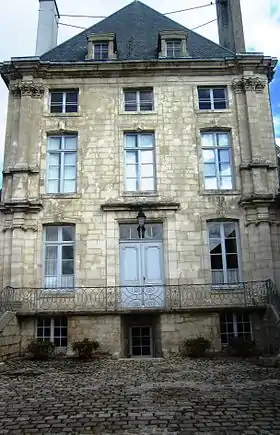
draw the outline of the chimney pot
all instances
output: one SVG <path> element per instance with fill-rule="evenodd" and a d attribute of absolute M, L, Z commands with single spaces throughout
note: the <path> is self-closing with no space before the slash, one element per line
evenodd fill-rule
<path fill-rule="evenodd" d="M 58 30 L 59 19 L 60 17 L 58 8 L 56 0 L 39 0 L 39 14 L 37 35 L 36 52 L 36 56 L 40 56 L 45 53 L 57 46 Z"/>

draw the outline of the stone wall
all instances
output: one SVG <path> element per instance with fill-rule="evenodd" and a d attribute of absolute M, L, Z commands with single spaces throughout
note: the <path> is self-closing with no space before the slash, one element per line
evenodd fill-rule
<path fill-rule="evenodd" d="M 113 353 L 121 351 L 121 317 L 117 315 L 99 315 L 95 316 L 73 316 L 68 317 L 68 342 L 70 345 L 74 342 L 85 338 L 94 339 L 99 342 L 101 350 Z"/>
<path fill-rule="evenodd" d="M 280 317 L 274 307 L 268 305 L 263 315 L 253 314 L 252 316 L 253 336 L 258 346 L 263 353 L 267 354 L 271 354 L 275 355 L 280 354 Z"/>
<path fill-rule="evenodd" d="M 272 254 L 270 225 L 271 217 L 266 203 L 254 206 L 252 210 L 239 207 L 241 195 L 276 194 L 278 186 L 275 151 L 273 145 L 273 134 L 266 76 L 259 74 L 266 87 L 257 92 L 251 82 L 241 92 L 238 86 L 232 87 L 232 79 L 240 80 L 243 76 L 234 76 L 224 71 L 215 75 L 187 73 L 181 75 L 170 70 L 168 77 L 160 72 L 148 76 L 145 71 L 136 78 L 132 76 L 79 78 L 42 79 L 41 85 L 44 91 L 41 96 L 34 98 L 27 94 L 20 97 L 10 93 L 4 168 L 3 201 L 28 201 L 38 208 L 33 214 L 17 211 L 13 214 L 2 215 L 0 238 L 2 249 L 0 255 L 0 269 L 3 285 L 34 287 L 42 287 L 43 263 L 43 225 L 71 223 L 76 225 L 76 256 L 75 260 L 76 286 L 107 286 L 120 284 L 119 235 L 119 222 L 134 222 L 136 213 L 130 209 L 140 203 L 180 203 L 180 208 L 151 207 L 146 213 L 148 219 L 164 222 L 164 272 L 166 284 L 207 283 L 211 281 L 209 250 L 207 238 L 207 219 L 237 219 L 240 224 L 243 280 L 274 278 L 273 262 L 279 262 L 279 251 Z M 154 131 L 155 137 L 157 191 L 152 194 L 128 194 L 124 190 L 124 136 L 125 131 Z M 70 195 L 57 196 L 46 194 L 47 134 L 70 132 L 78 133 L 77 193 Z M 200 131 L 207 129 L 226 129 L 231 131 L 235 185 L 234 190 L 224 192 L 204 191 L 203 168 Z M 155 110 L 149 114 L 124 113 L 123 88 L 139 86 L 154 88 Z M 49 113 L 49 88 L 79 88 L 79 113 L 57 116 Z M 229 108 L 222 111 L 198 111 L 197 85 L 213 86 L 222 84 L 228 88 Z M 101 205 L 117 202 L 119 209 L 103 212 Z M 22 79 L 32 81 L 29 76 Z M 247 76 L 254 72 L 246 71 Z"/>
<path fill-rule="evenodd" d="M 21 337 L 20 325 L 15 313 L 11 312 L 5 312 L 0 318 L 0 361 L 18 356 L 20 355 Z"/>
<path fill-rule="evenodd" d="M 194 338 L 201 336 L 210 340 L 211 342 L 211 351 L 221 351 L 219 314 L 215 313 L 201 313 L 193 314 L 184 313 L 180 314 L 162 314 L 160 317 L 161 339 L 163 357 L 166 357 L 172 353 L 177 353 L 183 339 Z"/>

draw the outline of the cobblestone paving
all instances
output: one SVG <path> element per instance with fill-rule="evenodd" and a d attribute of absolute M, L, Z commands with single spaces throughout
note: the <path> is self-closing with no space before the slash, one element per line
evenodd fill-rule
<path fill-rule="evenodd" d="M 0 434 L 81 434 L 162 435 L 215 434 L 234 435 L 280 435 L 280 369 L 259 367 L 247 362 L 238 362 L 231 360 L 169 360 L 119 360 L 99 360 L 90 362 L 60 361 L 45 362 L 15 361 L 7 363 L 4 371 L 0 372 Z"/>

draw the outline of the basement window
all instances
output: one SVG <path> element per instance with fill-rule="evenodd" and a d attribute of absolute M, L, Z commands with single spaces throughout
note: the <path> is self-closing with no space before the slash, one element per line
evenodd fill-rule
<path fill-rule="evenodd" d="M 221 342 L 223 346 L 228 345 L 232 339 L 242 337 L 251 340 L 252 338 L 252 334 L 250 317 L 248 313 L 240 311 L 241 312 L 225 312 L 220 314 L 220 326 Z"/>
<path fill-rule="evenodd" d="M 68 332 L 67 317 L 53 317 L 55 318 L 47 317 L 37 318 L 37 339 L 44 341 L 49 341 L 53 343 L 57 347 L 67 347 L 67 338 Z"/>

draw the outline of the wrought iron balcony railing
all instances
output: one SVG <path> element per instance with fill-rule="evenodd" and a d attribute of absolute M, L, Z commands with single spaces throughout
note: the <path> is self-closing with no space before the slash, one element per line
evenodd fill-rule
<path fill-rule="evenodd" d="M 0 292 L 0 312 L 11 310 L 20 313 L 75 312 L 117 312 L 149 310 L 163 311 L 241 307 L 264 307 L 275 292 L 278 294 L 272 281 L 260 281 L 256 282 L 247 282 L 242 284 L 214 288 L 210 285 L 191 284 L 187 285 L 148 286 L 112 287 L 83 287 L 72 289 L 19 288 L 7 287 Z"/>

